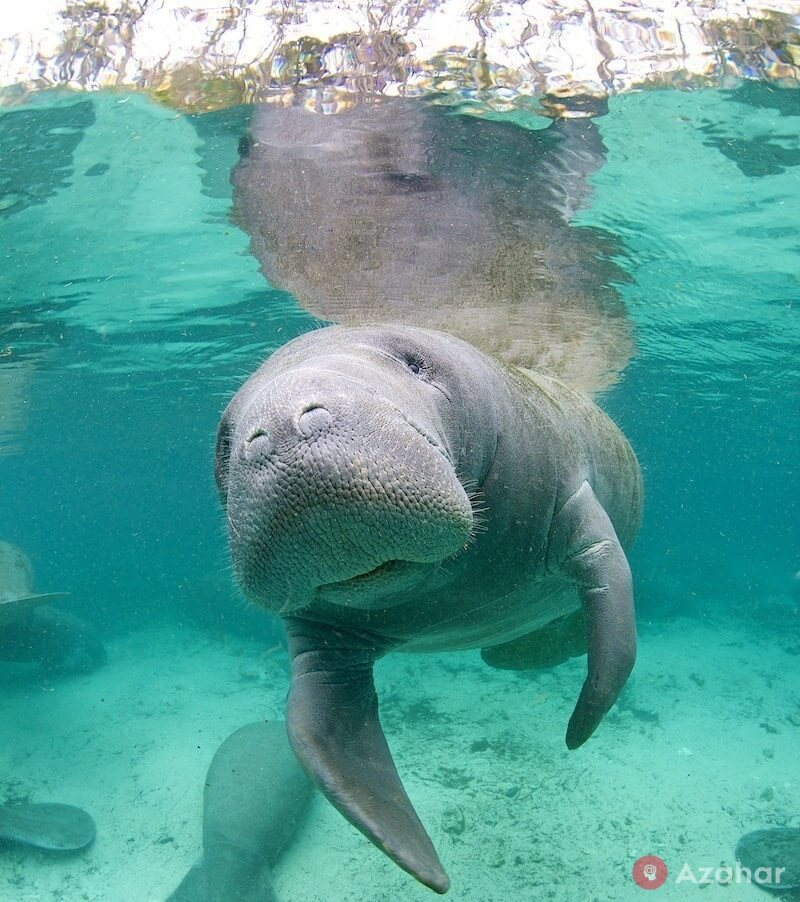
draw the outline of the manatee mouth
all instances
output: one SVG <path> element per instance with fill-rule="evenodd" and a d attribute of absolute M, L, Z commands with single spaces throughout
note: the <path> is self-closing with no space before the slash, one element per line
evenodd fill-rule
<path fill-rule="evenodd" d="M 393 559 L 384 562 L 369 570 L 343 580 L 328 583 L 318 586 L 314 593 L 317 599 L 329 603 L 351 607 L 370 609 L 383 605 L 391 606 L 405 602 L 409 592 L 422 581 L 430 577 L 431 572 L 438 568 L 440 562 L 424 563 L 399 559 Z"/>
<path fill-rule="evenodd" d="M 322 588 L 357 585 L 376 576 L 385 575 L 404 563 L 410 563 L 398 560 L 390 560 L 384 562 L 373 568 L 363 573 L 356 575 L 345 580 L 325 584 L 319 588 Z"/>

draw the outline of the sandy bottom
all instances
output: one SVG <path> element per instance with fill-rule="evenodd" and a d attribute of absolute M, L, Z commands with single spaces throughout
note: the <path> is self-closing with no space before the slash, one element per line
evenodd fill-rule
<path fill-rule="evenodd" d="M 567 752 L 562 735 L 582 678 L 582 660 L 536 675 L 491 671 L 475 653 L 390 657 L 379 665 L 377 678 L 386 730 L 407 787 L 451 877 L 450 899 L 483 902 L 518 900 L 619 900 L 647 898 L 631 879 L 631 866 L 640 855 L 657 854 L 667 861 L 670 877 L 653 898 L 735 902 L 769 898 L 754 886 L 673 882 L 685 861 L 695 870 L 733 864 L 735 843 L 742 833 L 767 825 L 797 824 L 800 783 L 800 647 L 790 641 L 744 636 L 728 625 L 688 621 L 644 626 L 637 668 L 622 698 L 593 740 L 579 752 Z M 162 902 L 200 853 L 202 787 L 206 769 L 219 743 L 238 726 L 258 718 L 281 718 L 287 683 L 285 654 L 181 625 L 134 632 L 109 642 L 109 664 L 94 674 L 47 684 L 19 668 L 0 669 L 0 797 L 65 802 L 85 807 L 97 820 L 97 842 L 85 853 L 65 859 L 13 846 L 0 850 L 0 900 L 117 902 Z M 278 866 L 275 882 L 281 902 L 376 902 L 435 898 L 391 864 L 317 795 L 295 841 Z"/>

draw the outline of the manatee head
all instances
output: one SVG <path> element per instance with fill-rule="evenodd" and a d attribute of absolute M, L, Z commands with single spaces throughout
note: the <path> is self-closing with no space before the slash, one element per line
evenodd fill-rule
<path fill-rule="evenodd" d="M 216 480 L 225 512 L 235 575 L 242 590 L 254 603 L 285 616 L 318 600 L 356 607 L 386 607 L 406 600 L 409 590 L 425 581 L 436 568 L 467 546 L 476 521 L 466 486 L 479 484 L 492 461 L 495 432 L 484 404 L 470 408 L 470 399 L 480 397 L 469 355 L 476 352 L 449 336 L 420 329 L 389 327 L 328 327 L 300 337 L 277 352 L 244 384 L 225 410 L 218 431 L 215 464 Z"/>

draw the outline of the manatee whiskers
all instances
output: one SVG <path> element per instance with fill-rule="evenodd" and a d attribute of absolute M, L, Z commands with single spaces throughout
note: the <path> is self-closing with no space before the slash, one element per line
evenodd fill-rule
<path fill-rule="evenodd" d="M 479 486 L 469 490 L 465 485 L 466 494 L 469 500 L 473 515 L 473 520 L 466 546 L 473 544 L 478 534 L 486 531 L 487 527 L 485 514 L 490 510 L 484 493 Z"/>
<path fill-rule="evenodd" d="M 237 529 L 229 514 L 226 513 L 227 527 L 237 540 L 240 540 L 240 537 L 237 531 Z"/>

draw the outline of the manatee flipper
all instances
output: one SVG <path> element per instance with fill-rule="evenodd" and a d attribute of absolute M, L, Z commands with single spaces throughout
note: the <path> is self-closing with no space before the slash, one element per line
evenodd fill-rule
<path fill-rule="evenodd" d="M 363 633 L 323 626 L 297 618 L 285 618 L 293 672 L 287 708 L 287 730 L 293 750 L 311 778 L 337 809 L 391 859 L 426 886 L 441 894 L 449 889 L 449 881 L 434 848 L 403 787 L 380 724 L 373 675 L 373 664 L 389 647 Z"/>
<path fill-rule="evenodd" d="M 78 851 L 86 847 L 94 840 L 96 831 L 94 821 L 87 812 L 75 806 L 58 803 L 26 803 L 0 805 L 0 841 L 14 842 L 50 851 Z"/>
<path fill-rule="evenodd" d="M 580 609 L 559 618 L 539 629 L 510 642 L 482 649 L 481 656 L 488 665 L 500 669 L 523 670 L 554 667 L 569 659 L 586 653 L 586 621 L 584 611 Z"/>
<path fill-rule="evenodd" d="M 568 726 L 566 739 L 567 747 L 574 750 L 589 738 L 618 696 L 634 664 L 636 653 L 636 632 L 631 573 L 627 560 L 611 521 L 588 483 L 584 482 L 566 502 L 554 519 L 551 544 L 558 556 L 556 564 L 564 575 L 572 581 L 581 599 L 587 628 L 588 674 Z"/>

